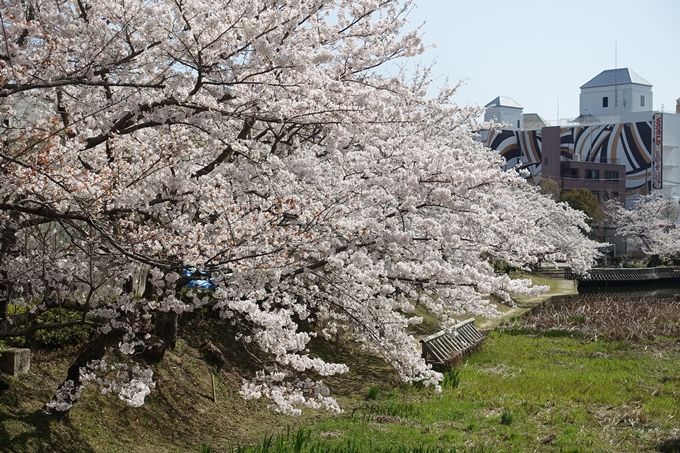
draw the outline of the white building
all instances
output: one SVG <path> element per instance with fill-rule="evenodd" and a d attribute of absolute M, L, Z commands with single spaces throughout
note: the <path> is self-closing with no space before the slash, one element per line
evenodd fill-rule
<path fill-rule="evenodd" d="M 582 86 L 580 96 L 580 116 L 585 117 L 600 117 L 616 115 L 624 115 L 640 112 L 652 112 L 653 102 L 652 84 L 628 68 L 605 70 Z"/>
<path fill-rule="evenodd" d="M 512 130 L 523 130 L 523 107 L 511 98 L 504 96 L 499 96 L 485 106 L 486 109 L 484 117 L 484 121 L 493 121 L 497 123 L 506 123 L 506 128 Z"/>

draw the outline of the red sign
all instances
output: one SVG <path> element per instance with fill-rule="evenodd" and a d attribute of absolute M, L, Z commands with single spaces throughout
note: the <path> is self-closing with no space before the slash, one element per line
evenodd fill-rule
<path fill-rule="evenodd" d="M 655 113 L 653 117 L 654 138 L 653 141 L 653 187 L 656 189 L 661 189 L 663 185 L 662 182 L 663 181 L 662 174 L 663 158 L 662 154 L 663 146 L 662 130 L 663 131 L 662 113 Z"/>

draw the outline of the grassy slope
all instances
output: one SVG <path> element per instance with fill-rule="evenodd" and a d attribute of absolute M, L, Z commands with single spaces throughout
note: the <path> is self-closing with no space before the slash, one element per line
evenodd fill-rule
<path fill-rule="evenodd" d="M 0 451 L 25 452 L 183 452 L 200 451 L 202 444 L 209 443 L 219 451 L 226 451 L 228 447 L 259 442 L 265 433 L 281 432 L 284 428 L 306 426 L 330 414 L 322 411 L 307 411 L 300 417 L 287 417 L 273 412 L 261 401 L 244 401 L 238 393 L 243 375 L 252 370 L 253 364 L 243 349 L 231 342 L 229 331 L 219 332 L 220 324 L 217 320 L 199 318 L 186 327 L 175 351 L 166 353 L 165 359 L 154 368 L 157 387 L 146 399 L 147 405 L 133 409 L 111 395 L 101 395 L 92 389 L 85 392 L 84 397 L 71 411 L 66 421 L 47 420 L 40 412 L 41 407 L 51 396 L 63 378 L 76 351 L 71 349 L 46 352 L 32 351 L 31 373 L 19 378 L 10 378 L 11 389 L 0 394 Z M 396 374 L 381 360 L 341 346 L 341 357 L 333 352 L 337 345 L 330 345 L 324 340 L 317 340 L 314 348 L 332 359 L 344 361 L 352 366 L 352 372 L 330 381 L 331 390 L 346 407 L 351 407 L 356 396 L 366 394 L 371 384 L 379 383 L 397 385 Z M 208 364 L 198 348 L 209 330 L 214 343 L 224 351 L 228 363 L 221 371 Z M 215 375 L 217 403 L 212 400 L 211 373 Z"/>

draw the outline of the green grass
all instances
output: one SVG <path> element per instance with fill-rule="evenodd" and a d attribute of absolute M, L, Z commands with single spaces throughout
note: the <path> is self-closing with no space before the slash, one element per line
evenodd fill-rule
<path fill-rule="evenodd" d="M 442 393 L 402 385 L 391 392 L 380 392 L 371 400 L 364 400 L 351 410 L 338 417 L 325 418 L 307 428 L 306 442 L 300 451 L 359 452 L 427 452 L 470 451 L 523 452 L 527 451 L 558 452 L 653 452 L 663 442 L 680 435 L 677 421 L 680 417 L 680 378 L 676 372 L 680 352 L 678 348 L 662 344 L 641 345 L 618 342 L 588 342 L 567 336 L 526 335 L 510 332 L 490 334 L 482 350 L 454 372 L 459 380 L 457 386 L 444 386 Z M 260 449 L 243 450 L 243 452 L 285 452 L 298 450 Z"/>
<path fill-rule="evenodd" d="M 452 368 L 443 373 L 443 379 L 441 384 L 443 388 L 450 388 L 454 389 L 458 387 L 460 383 L 460 372 L 457 368 Z"/>
<path fill-rule="evenodd" d="M 530 279 L 534 286 L 546 286 L 550 289 L 545 293 L 539 296 L 529 296 L 514 294 L 512 296 L 516 303 L 521 305 L 533 303 L 544 300 L 553 295 L 564 293 L 564 290 L 561 290 L 560 286 L 564 285 L 564 281 L 550 278 L 538 274 L 521 272 L 512 273 L 512 278 L 521 279 Z M 574 286 L 573 290 L 564 294 L 576 294 L 576 289 Z"/>

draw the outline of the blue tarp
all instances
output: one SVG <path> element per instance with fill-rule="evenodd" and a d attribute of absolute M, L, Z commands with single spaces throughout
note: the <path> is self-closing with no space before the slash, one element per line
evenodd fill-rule
<path fill-rule="evenodd" d="M 205 279 L 197 279 L 189 281 L 184 287 L 192 288 L 205 289 L 215 289 L 218 287 L 210 282 L 211 278 L 207 272 L 203 271 L 198 271 L 198 275 L 205 276 Z M 197 268 L 188 268 L 183 270 L 183 277 L 191 277 L 196 276 L 197 272 Z"/>

